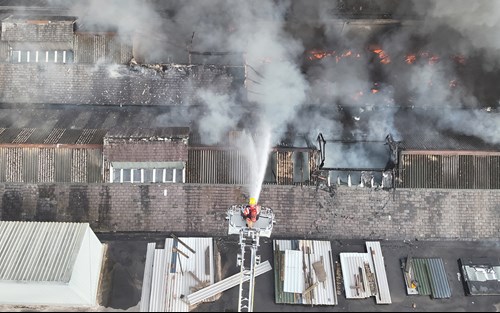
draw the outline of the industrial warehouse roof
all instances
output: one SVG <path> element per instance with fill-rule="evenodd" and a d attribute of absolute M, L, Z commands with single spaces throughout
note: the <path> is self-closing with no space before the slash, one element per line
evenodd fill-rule
<path fill-rule="evenodd" d="M 108 131 L 105 137 L 115 139 L 141 139 L 156 140 L 160 140 L 164 138 L 188 138 L 190 131 L 190 127 L 163 127 L 161 128 L 114 128 Z"/>
<path fill-rule="evenodd" d="M 78 18 L 74 16 L 46 16 L 26 15 L 12 15 L 8 17 L 1 21 L 16 22 L 41 21 L 62 22 L 73 22 L 77 20 Z"/>
<path fill-rule="evenodd" d="M 100 64 L 67 64 L 57 63 L 53 64 L 19 63 L 2 63 L 0 67 L 0 87 L 2 91 L 0 101 L 6 103 L 22 103 L 41 104 L 45 103 L 62 104 L 133 105 L 156 105 L 160 106 L 179 105 L 187 106 L 203 103 L 198 93 L 202 90 L 209 90 L 217 94 L 225 94 L 236 91 L 243 87 L 244 77 L 244 68 L 207 65 L 191 65 L 163 64 L 139 66 L 112 65 Z M 36 41 L 48 41 L 42 38 Z"/>
<path fill-rule="evenodd" d="M 103 144 L 103 138 L 107 130 L 97 129 L 62 129 L 58 128 L 52 129 L 22 128 L 0 128 L 0 145 L 5 144 Z"/>
<path fill-rule="evenodd" d="M 0 280 L 4 281 L 43 282 L 58 282 L 69 283 L 79 249 L 89 224 L 85 223 L 48 223 L 26 222 L 12 222 L 0 221 Z"/>

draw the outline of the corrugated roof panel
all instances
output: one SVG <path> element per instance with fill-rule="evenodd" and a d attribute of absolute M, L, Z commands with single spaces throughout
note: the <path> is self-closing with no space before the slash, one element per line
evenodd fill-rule
<path fill-rule="evenodd" d="M 37 128 L 26 141 L 25 143 L 30 144 L 39 144 L 44 142 L 51 133 L 52 131 L 52 129 L 44 128 Z"/>
<path fill-rule="evenodd" d="M 95 129 L 83 129 L 80 136 L 76 142 L 76 144 L 89 144 L 97 130 Z"/>
<path fill-rule="evenodd" d="M 314 305 L 337 305 L 338 303 L 335 280 L 335 275 L 331 245 L 330 241 L 312 241 L 312 250 L 314 253 L 311 257 L 311 264 L 318 262 L 322 262 L 326 275 L 326 280 L 324 283 L 320 283 L 318 287 L 314 289 Z M 314 282 L 318 281 L 315 269 L 311 270 Z"/>
<path fill-rule="evenodd" d="M 161 250 L 156 249 L 152 274 L 149 311 L 185 312 L 189 311 L 189 307 L 185 301 L 181 300 L 181 295 L 187 296 L 192 292 L 191 288 L 199 285 L 197 279 L 210 285 L 214 285 L 214 279 L 213 242 L 212 238 L 179 238 L 197 253 L 192 253 L 183 245 L 171 238 L 165 239 L 165 248 Z M 188 259 L 180 253 L 173 252 L 174 248 L 189 256 Z M 205 253 L 208 249 L 208 255 Z"/>
<path fill-rule="evenodd" d="M 66 129 L 61 137 L 57 143 L 64 144 L 75 144 L 80 137 L 83 132 L 82 130 L 74 129 Z"/>
<path fill-rule="evenodd" d="M 74 263 L 82 241 L 89 224 L 85 223 L 51 223 L 29 222 L 11 222 L 1 221 L 0 226 L 0 280 L 13 281 L 40 282 L 61 282 L 66 283 L 70 280 Z"/>
<path fill-rule="evenodd" d="M 285 250 L 285 257 L 284 280 L 284 285 L 283 292 L 302 293 L 304 290 L 304 286 L 303 263 L 303 254 L 301 251 L 293 250 Z"/>
<path fill-rule="evenodd" d="M 447 277 L 443 261 L 441 258 L 428 258 L 427 261 L 429 272 L 430 283 L 432 292 L 432 297 L 438 299 L 447 298 L 451 298 L 451 291 Z"/>
<path fill-rule="evenodd" d="M 164 298 L 166 287 L 166 282 L 165 277 L 166 273 L 165 260 L 166 249 L 155 249 L 154 259 L 153 266 L 153 270 L 151 288 L 151 295 L 149 307 L 149 312 L 164 312 L 165 303 Z"/>
<path fill-rule="evenodd" d="M 391 304 L 392 302 L 386 273 L 384 259 L 381 249 L 380 242 L 366 242 L 366 247 L 368 252 L 372 259 L 375 271 L 375 277 L 377 281 L 378 291 L 376 296 L 376 300 L 377 304 Z"/>
<path fill-rule="evenodd" d="M 241 279 L 241 275 L 242 274 L 238 273 L 196 292 L 192 293 L 187 296 L 187 302 L 193 305 L 197 304 L 208 298 L 216 295 L 235 286 L 239 285 Z M 266 260 L 255 267 L 255 277 L 257 277 L 271 270 L 272 270 L 270 263 Z M 249 280 L 248 276 L 243 279 L 245 282 Z"/>
<path fill-rule="evenodd" d="M 167 291 L 167 296 L 170 300 L 168 301 L 166 311 L 173 312 L 189 312 L 189 307 L 185 301 L 180 300 L 181 295 L 186 296 L 191 293 L 191 288 L 199 285 L 197 279 L 210 285 L 214 284 L 213 243 L 212 238 L 191 238 L 179 238 L 197 253 L 194 254 L 181 244 L 172 239 L 178 250 L 190 257 L 188 259 L 180 253 L 175 253 L 173 261 L 174 266 L 173 271 L 169 277 L 169 281 Z M 189 274 L 190 271 L 195 275 Z M 206 253 L 208 248 L 208 256 Z M 208 268 L 208 274 L 206 271 Z"/>
<path fill-rule="evenodd" d="M 102 146 L 104 137 L 106 135 L 107 131 L 108 130 L 102 129 L 96 129 L 92 138 L 90 139 L 89 140 L 88 144 L 101 144 Z"/>
<path fill-rule="evenodd" d="M 276 303 L 297 304 L 328 305 L 336 305 L 337 303 L 335 280 L 333 265 L 333 259 L 330 241 L 294 240 L 273 240 L 274 252 L 275 276 L 275 295 Z M 285 252 L 293 250 L 301 254 L 304 262 L 300 265 L 300 272 L 296 273 L 297 278 L 302 280 L 302 288 L 299 292 L 293 293 L 284 291 L 284 278 L 283 276 L 285 264 Z M 319 282 L 316 271 L 313 266 L 316 262 L 322 263 L 326 278 L 324 282 Z M 309 293 L 303 294 L 304 290 L 318 283 Z M 310 275 L 312 282 L 305 284 L 304 279 Z"/>
<path fill-rule="evenodd" d="M 19 134 L 22 130 L 23 129 L 15 128 L 7 128 L 9 129 L 5 129 L 0 135 L 0 144 L 3 143 L 5 143 L 10 144 Z"/>
<path fill-rule="evenodd" d="M 54 128 L 48 136 L 43 142 L 43 143 L 48 144 L 57 144 L 63 135 L 65 131 L 65 129 L 59 128 Z"/>
<path fill-rule="evenodd" d="M 13 143 L 22 144 L 20 143 L 25 143 L 28 139 L 35 131 L 35 129 L 33 128 L 25 128 L 21 130 L 21 131 L 12 142 Z"/>
<path fill-rule="evenodd" d="M 364 271 L 362 271 L 363 276 L 362 280 L 357 278 L 359 274 L 359 268 L 364 268 L 364 264 L 368 263 L 373 273 L 373 267 L 371 259 L 367 253 L 340 253 L 340 258 L 342 270 L 343 277 L 343 281 L 345 288 L 345 294 L 347 299 L 363 299 L 372 296 L 367 280 L 366 275 Z M 360 283 L 361 280 L 363 284 Z M 356 282 L 358 279 L 358 283 Z"/>
<path fill-rule="evenodd" d="M 420 295 L 431 295 L 431 288 L 429 279 L 428 274 L 427 263 L 425 259 L 412 258 L 412 265 L 414 270 L 415 276 L 417 283 L 417 290 Z"/>
<path fill-rule="evenodd" d="M 152 281 L 153 277 L 153 268 L 155 255 L 155 251 L 156 243 L 148 243 L 147 248 L 145 266 L 142 285 L 141 294 L 140 308 L 140 312 L 149 312 L 149 306 L 151 294 Z"/>

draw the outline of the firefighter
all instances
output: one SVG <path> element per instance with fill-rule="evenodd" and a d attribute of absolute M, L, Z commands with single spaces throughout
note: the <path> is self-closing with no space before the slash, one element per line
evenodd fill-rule
<path fill-rule="evenodd" d="M 243 216 L 246 221 L 246 226 L 250 228 L 252 228 L 254 224 L 258 219 L 260 214 L 261 209 L 260 205 L 257 205 L 256 200 L 255 198 L 250 198 L 249 200 L 249 204 L 244 208 L 243 212 Z"/>

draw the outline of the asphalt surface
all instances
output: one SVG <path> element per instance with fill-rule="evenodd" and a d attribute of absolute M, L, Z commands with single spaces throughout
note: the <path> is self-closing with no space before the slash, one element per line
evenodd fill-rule
<path fill-rule="evenodd" d="M 500 312 L 500 296 L 466 296 L 459 274 L 458 259 L 470 257 L 500 257 L 500 242 L 414 241 L 407 242 L 399 241 L 381 241 L 392 300 L 392 305 L 376 305 L 374 297 L 362 300 L 346 300 L 344 294 L 338 297 L 339 304 L 335 306 L 325 306 L 283 305 L 274 303 L 274 276 L 272 271 L 257 278 L 255 293 L 254 311 L 289 312 L 375 311 L 386 312 L 408 311 L 431 312 L 439 311 L 456 312 L 478 311 L 489 312 Z M 101 240 L 108 244 L 109 250 L 108 276 L 110 280 L 109 287 L 105 293 L 105 306 L 117 309 L 125 309 L 136 306 L 140 300 L 142 280 L 147 242 L 155 241 L 161 244 L 166 236 L 158 235 L 123 235 L 117 239 L 112 235 L 101 235 Z M 407 296 L 399 260 L 410 255 L 414 257 L 441 257 L 444 261 L 448 279 L 452 292 L 451 299 L 432 299 L 428 296 Z M 221 255 L 221 266 L 223 277 L 227 277 L 240 271 L 236 264 L 236 256 L 239 248 L 237 236 L 214 238 Z M 199 312 L 237 312 L 238 288 L 236 287 L 223 293 L 222 297 L 215 302 L 202 304 L 193 311 Z M 331 241 L 334 257 L 338 260 L 340 252 L 366 252 L 364 241 L 358 240 L 343 240 L 339 241 Z M 259 251 L 262 261 L 268 260 L 272 263 L 272 240 L 263 238 Z"/>

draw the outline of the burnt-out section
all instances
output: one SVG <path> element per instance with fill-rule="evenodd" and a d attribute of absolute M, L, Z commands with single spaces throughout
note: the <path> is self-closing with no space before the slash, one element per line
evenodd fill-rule
<path fill-rule="evenodd" d="M 71 186 L 69 193 L 69 201 L 67 213 L 71 218 L 72 221 L 89 221 L 89 201 L 88 186 Z"/>
<path fill-rule="evenodd" d="M 23 204 L 23 196 L 21 190 L 13 189 L 6 189 L 2 197 L 2 212 L 1 219 L 7 221 L 13 221 L 20 220 L 22 216 Z"/>
<path fill-rule="evenodd" d="M 56 185 L 38 185 L 38 196 L 36 209 L 35 220 L 38 221 L 56 221 L 58 216 L 58 212 L 57 207 L 58 202 L 56 192 Z"/>
<path fill-rule="evenodd" d="M 148 214 L 150 210 L 150 204 L 153 199 L 154 201 L 155 196 L 150 196 L 149 185 L 140 185 L 139 188 L 139 198 L 141 210 L 146 214 Z"/>
<path fill-rule="evenodd" d="M 102 185 L 99 194 L 98 217 L 98 228 L 103 229 L 108 229 L 110 225 L 110 214 L 112 203 L 112 198 L 110 192 L 110 187 L 107 185 Z"/>

